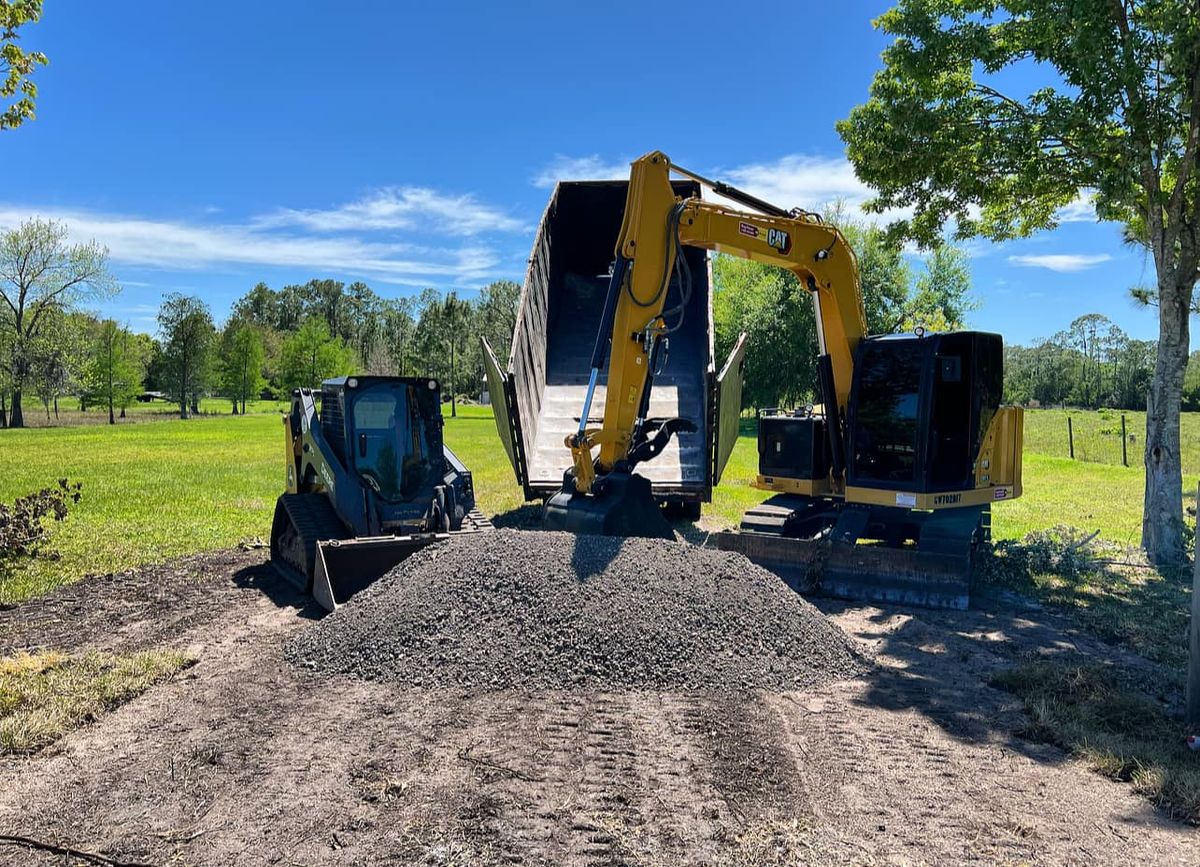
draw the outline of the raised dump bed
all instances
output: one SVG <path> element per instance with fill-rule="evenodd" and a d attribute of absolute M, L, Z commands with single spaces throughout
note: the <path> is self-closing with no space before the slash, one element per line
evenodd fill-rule
<path fill-rule="evenodd" d="M 590 371 L 589 365 L 609 281 L 609 273 L 622 220 L 628 183 L 624 181 L 566 181 L 558 183 L 538 228 L 521 295 L 510 356 L 503 367 L 486 347 L 489 386 L 498 430 L 526 499 L 544 498 L 558 491 L 572 460 L 563 439 L 577 429 Z M 638 467 L 661 500 L 692 503 L 707 502 L 736 439 L 741 397 L 741 354 L 717 376 L 714 366 L 710 267 L 705 250 L 686 248 L 692 275 L 692 292 L 681 329 L 670 336 L 668 360 L 654 380 L 649 417 L 686 417 L 697 423 L 697 432 L 679 435 L 662 454 Z M 601 374 L 588 423 L 602 423 L 607 368 Z M 680 196 L 700 195 L 699 184 L 681 180 L 673 185 Z M 677 278 L 670 285 L 666 309 L 676 306 L 681 290 Z M 719 417 L 725 415 L 724 436 L 719 436 Z"/>

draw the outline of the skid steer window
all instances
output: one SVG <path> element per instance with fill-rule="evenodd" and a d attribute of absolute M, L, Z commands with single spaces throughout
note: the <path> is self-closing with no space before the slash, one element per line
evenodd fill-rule
<path fill-rule="evenodd" d="M 376 490 L 384 499 L 395 501 L 409 498 L 424 484 L 430 469 L 425 433 L 418 406 L 408 387 L 369 389 L 355 395 L 353 407 L 354 434 L 353 439 L 354 466 L 363 482 Z"/>

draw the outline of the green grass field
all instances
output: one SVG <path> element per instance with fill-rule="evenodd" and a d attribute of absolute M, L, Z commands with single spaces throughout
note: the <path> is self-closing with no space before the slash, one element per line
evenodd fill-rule
<path fill-rule="evenodd" d="M 274 501 L 282 486 L 282 431 L 276 404 L 259 404 L 250 416 L 212 416 L 186 421 L 160 417 L 154 424 L 70 425 L 56 428 L 0 431 L 0 503 L 65 478 L 84 483 L 84 498 L 64 524 L 55 527 L 53 545 L 61 559 L 35 561 L 0 579 L 0 601 L 16 601 L 91 573 L 103 573 L 195 552 L 229 546 L 268 534 Z M 1029 413 L 1024 498 L 997 506 L 993 529 L 998 539 L 1019 538 L 1031 530 L 1065 523 L 1100 532 L 1105 539 L 1133 544 L 1140 533 L 1141 469 L 1049 457 L 1038 452 L 1062 416 L 1052 410 Z M 497 438 L 489 408 L 464 405 L 455 419 L 447 419 L 446 439 L 474 473 L 480 507 L 491 514 L 503 513 L 522 505 L 522 499 Z M 713 503 L 705 508 L 704 529 L 735 526 L 744 510 L 766 496 L 750 487 L 757 461 L 752 422 L 747 421 Z M 229 408 L 221 401 L 203 409 Z M 1200 417 L 1187 422 L 1200 428 Z"/>
<path fill-rule="evenodd" d="M 1085 462 L 1122 465 L 1121 433 L 1121 417 L 1126 419 L 1126 455 L 1131 468 L 1140 465 L 1143 460 L 1145 425 L 1145 413 L 1107 409 L 1096 411 L 1079 410 L 1027 409 L 1025 413 L 1025 452 L 1068 459 L 1070 452 L 1067 418 L 1071 419 L 1076 459 Z M 1184 413 L 1181 422 L 1181 451 L 1185 477 L 1200 475 L 1200 413 Z"/>

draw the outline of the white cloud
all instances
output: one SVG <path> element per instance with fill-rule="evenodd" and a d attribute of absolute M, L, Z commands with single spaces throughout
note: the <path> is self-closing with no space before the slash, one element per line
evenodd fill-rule
<path fill-rule="evenodd" d="M 745 164 L 729 168 L 688 167 L 712 179 L 724 181 L 768 202 L 787 209 L 798 207 L 819 213 L 840 202 L 851 211 L 871 222 L 885 223 L 906 215 L 908 210 L 895 210 L 882 214 L 866 214 L 861 206 L 874 195 L 873 190 L 857 178 L 851 165 L 844 157 L 824 157 L 791 153 L 776 160 Z M 558 155 L 531 182 L 538 187 L 552 187 L 559 179 L 628 179 L 629 163 L 609 160 L 597 154 L 575 158 Z M 706 190 L 704 198 L 732 207 L 745 210 L 745 206 Z"/>
<path fill-rule="evenodd" d="M 1090 222 L 1097 222 L 1097 217 L 1092 200 L 1092 194 L 1086 191 L 1081 191 L 1080 195 L 1071 203 L 1056 212 L 1055 217 L 1059 223 Z"/>
<path fill-rule="evenodd" d="M 453 235 L 469 236 L 489 232 L 523 232 L 529 229 L 527 224 L 498 209 L 480 202 L 470 195 L 446 195 L 424 187 L 389 187 L 377 190 L 357 201 L 329 209 L 282 209 L 255 219 L 254 225 L 261 228 L 275 228 L 293 226 L 319 232 L 371 231 L 428 228 Z"/>
<path fill-rule="evenodd" d="M 544 168 L 532 178 L 533 185 L 540 188 L 552 188 L 559 180 L 628 180 L 631 160 L 621 161 L 608 161 L 596 154 L 573 158 L 559 154 Z"/>
<path fill-rule="evenodd" d="M 872 190 L 857 178 L 850 163 L 844 157 L 821 157 L 792 154 L 771 162 L 748 164 L 716 173 L 723 179 L 751 194 L 784 208 L 798 207 L 817 212 L 836 202 L 843 201 L 847 206 L 858 208 L 873 195 Z"/>
<path fill-rule="evenodd" d="M 1013 255 L 1008 257 L 1008 261 L 1016 265 L 1024 267 L 1039 267 L 1062 273 L 1076 272 L 1088 269 L 1109 261 L 1113 258 L 1110 254 L 1043 254 L 1041 255 Z"/>
<path fill-rule="evenodd" d="M 432 281 L 473 281 L 490 277 L 500 258 L 490 247 L 477 244 L 453 248 L 431 248 L 396 242 L 371 241 L 353 237 L 322 237 L 300 232 L 274 230 L 255 220 L 248 224 L 206 224 L 143 218 L 81 210 L 0 204 L 0 227 L 12 227 L 34 215 L 65 222 L 73 240 L 95 239 L 107 247 L 114 263 L 150 268 L 190 270 L 243 265 L 281 267 L 358 276 L 404 285 L 427 285 Z"/>

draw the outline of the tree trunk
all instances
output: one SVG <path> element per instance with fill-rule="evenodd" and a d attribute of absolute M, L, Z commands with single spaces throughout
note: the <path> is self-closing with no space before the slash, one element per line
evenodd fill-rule
<path fill-rule="evenodd" d="M 4 429 L 8 427 L 8 417 L 5 393 L 0 389 L 0 429 Z"/>
<path fill-rule="evenodd" d="M 1189 311 L 1192 287 L 1159 283 L 1159 340 L 1155 370 L 1147 398 L 1146 433 L 1144 458 L 1146 471 L 1142 536 L 1142 545 L 1153 563 L 1165 566 L 1179 565 L 1186 562 L 1182 500 L 1182 477 L 1180 443 L 1180 417 L 1183 381 L 1189 352 Z"/>
<path fill-rule="evenodd" d="M 126 418 L 126 409 L 123 405 L 122 407 L 119 414 L 119 418 L 123 419 Z"/>
<path fill-rule="evenodd" d="M 24 423 L 22 401 L 22 392 L 20 388 L 13 388 L 11 410 L 9 425 L 12 428 L 24 428 Z"/>
<path fill-rule="evenodd" d="M 111 389 L 108 403 L 109 415 L 109 425 L 115 425 L 115 421 L 114 404 L 111 394 Z"/>
<path fill-rule="evenodd" d="M 54 404 L 54 414 L 55 420 L 59 420 L 59 415 L 58 396 L 56 395 L 53 402 Z"/>

